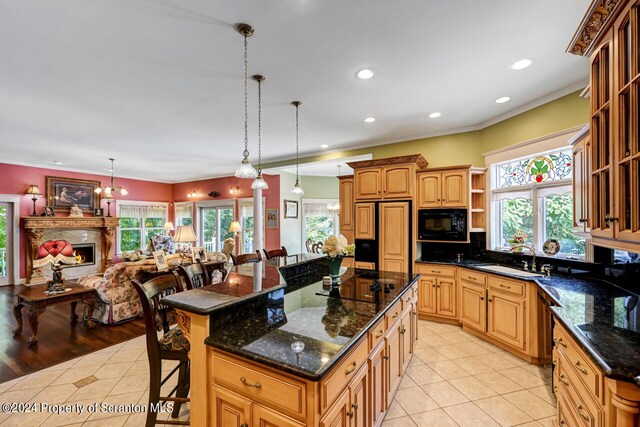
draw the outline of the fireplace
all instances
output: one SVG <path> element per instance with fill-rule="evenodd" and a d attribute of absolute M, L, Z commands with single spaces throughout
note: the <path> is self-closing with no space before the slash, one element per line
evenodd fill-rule
<path fill-rule="evenodd" d="M 65 267 L 67 268 L 80 267 L 90 265 L 95 265 L 95 243 L 82 243 L 80 244 L 72 244 L 73 249 L 73 253 L 76 257 L 76 264 L 72 264 Z"/>

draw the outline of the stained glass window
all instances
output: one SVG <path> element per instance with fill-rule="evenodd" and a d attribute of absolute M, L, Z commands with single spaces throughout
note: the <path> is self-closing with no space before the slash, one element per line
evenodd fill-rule
<path fill-rule="evenodd" d="M 503 164 L 498 166 L 499 188 L 504 188 L 567 179 L 571 177 L 572 167 L 572 158 L 570 150 L 566 150 L 518 160 Z"/>

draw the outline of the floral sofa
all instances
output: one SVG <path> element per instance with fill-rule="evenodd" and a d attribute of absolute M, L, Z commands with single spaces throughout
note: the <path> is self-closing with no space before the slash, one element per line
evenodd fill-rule
<path fill-rule="evenodd" d="M 156 264 L 154 259 L 144 260 L 118 263 L 106 269 L 104 273 L 86 276 L 78 280 L 78 285 L 94 288 L 98 296 L 94 313 L 93 319 L 104 324 L 115 324 L 135 318 L 142 315 L 142 308 L 139 297 L 131 284 L 132 279 L 140 280 L 146 272 L 156 271 Z M 211 261 L 227 261 L 226 255 L 220 253 L 208 253 L 207 258 Z M 168 265 L 176 265 L 180 263 L 180 254 L 171 254 L 167 256 Z M 219 271 L 212 278 L 212 283 L 219 283 L 224 279 Z"/>

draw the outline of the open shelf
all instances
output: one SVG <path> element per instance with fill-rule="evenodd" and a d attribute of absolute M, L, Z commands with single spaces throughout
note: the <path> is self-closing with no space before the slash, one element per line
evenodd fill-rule
<path fill-rule="evenodd" d="M 485 193 L 486 183 L 486 168 L 471 168 L 471 204 L 470 208 L 471 212 L 471 223 L 470 232 L 486 232 L 486 205 L 486 197 Z"/>

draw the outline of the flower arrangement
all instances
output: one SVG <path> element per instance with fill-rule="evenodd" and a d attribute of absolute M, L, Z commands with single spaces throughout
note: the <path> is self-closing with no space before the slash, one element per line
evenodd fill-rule
<path fill-rule="evenodd" d="M 525 244 L 525 240 L 527 239 L 528 235 L 529 234 L 525 233 L 521 230 L 516 230 L 515 234 L 514 234 L 510 240 L 506 241 L 511 244 L 512 248 L 514 246 L 521 245 Z M 520 252 L 521 250 L 523 248 L 520 248 Z"/>
<path fill-rule="evenodd" d="M 331 235 L 325 241 L 322 249 L 323 253 L 327 254 L 329 258 L 344 257 L 348 252 L 348 247 L 349 245 L 345 236 L 341 235 L 338 237 Z"/>

